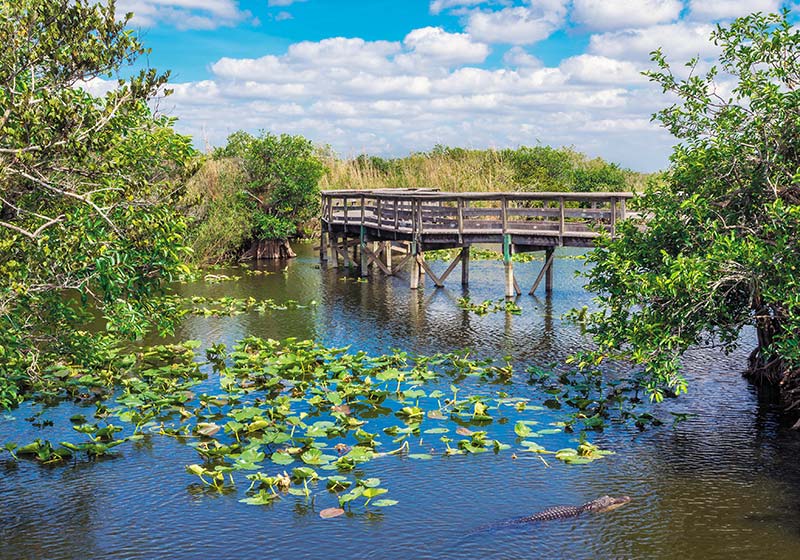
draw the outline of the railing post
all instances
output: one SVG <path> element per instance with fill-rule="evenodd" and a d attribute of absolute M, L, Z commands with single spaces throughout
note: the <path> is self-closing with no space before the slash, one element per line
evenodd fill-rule
<path fill-rule="evenodd" d="M 380 229 L 382 225 L 382 207 L 381 200 L 379 197 L 376 202 L 377 214 L 377 227 Z"/>
<path fill-rule="evenodd" d="M 501 211 L 502 233 L 504 237 L 507 232 L 508 221 L 507 212 L 507 200 L 504 194 L 501 198 Z"/>
<path fill-rule="evenodd" d="M 563 239 L 565 232 L 565 200 L 563 196 L 559 196 L 559 245 L 563 246 Z"/>
<path fill-rule="evenodd" d="M 363 227 L 365 223 L 365 197 L 362 195 L 360 198 L 361 211 L 360 214 L 360 225 Z"/>
<path fill-rule="evenodd" d="M 616 220 L 617 198 L 612 196 L 610 204 L 611 206 L 611 236 L 615 238 L 616 232 Z"/>
<path fill-rule="evenodd" d="M 347 197 L 343 197 L 344 219 L 345 231 L 346 231 L 348 223 L 348 216 L 349 212 L 348 203 L 348 199 Z"/>
<path fill-rule="evenodd" d="M 457 200 L 457 224 L 459 240 L 459 244 L 463 242 L 463 227 L 464 223 L 463 214 L 463 201 L 460 197 Z"/>

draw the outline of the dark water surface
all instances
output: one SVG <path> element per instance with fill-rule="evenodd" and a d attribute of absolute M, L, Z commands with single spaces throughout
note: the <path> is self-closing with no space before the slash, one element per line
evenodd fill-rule
<path fill-rule="evenodd" d="M 690 395 L 667 403 L 656 412 L 669 421 L 664 427 L 643 431 L 616 425 L 590 439 L 617 454 L 587 465 L 569 467 L 546 455 L 547 465 L 535 454 L 506 452 L 418 461 L 394 455 L 364 465 L 365 476 L 379 476 L 399 504 L 372 514 L 321 520 L 318 510 L 335 505 L 335 498 L 319 487 L 312 503 L 290 496 L 266 508 L 241 504 L 244 488 L 225 496 L 202 490 L 182 467 L 199 461 L 194 449 L 162 436 L 122 446 L 118 458 L 45 468 L 30 462 L 0 461 L 0 559 L 386 558 L 719 558 L 800 559 L 800 437 L 781 426 L 775 413 L 739 375 L 753 338 L 746 333 L 742 352 L 727 357 L 712 351 L 696 351 L 687 361 Z M 178 287 L 182 295 L 232 296 L 317 301 L 315 308 L 217 318 L 187 317 L 176 338 L 229 343 L 246 336 L 314 338 L 326 344 L 381 353 L 397 348 L 424 354 L 470 347 L 480 356 L 512 356 L 520 374 L 507 392 L 542 401 L 522 372 L 527 365 L 546 366 L 587 344 L 578 332 L 559 317 L 572 307 L 590 303 L 574 273 L 583 261 L 558 258 L 553 297 L 521 297 L 522 316 L 492 314 L 479 318 L 455 306 L 462 292 L 455 279 L 448 289 L 409 292 L 406 276 L 360 283 L 319 267 L 309 246 L 287 265 L 264 264 L 277 274 L 243 277 L 240 281 Z M 632 503 L 612 512 L 509 529 L 473 532 L 482 526 L 561 504 L 579 504 L 605 494 L 632 496 Z M 23 419 L 36 410 L 26 406 L 0 417 L 0 441 L 28 442 L 39 436 L 56 441 L 76 408 L 67 403 L 43 413 L 57 425 L 41 431 Z M 502 296 L 502 266 L 499 262 L 473 261 L 470 295 L 476 301 Z M 574 435 L 558 434 L 541 441 L 549 450 L 575 445 Z M 516 265 L 522 283 L 531 284 L 541 262 Z M 670 410 L 698 414 L 672 429 Z M 473 392 L 494 395 L 501 387 L 470 381 Z M 559 412 L 539 412 L 541 424 L 559 421 Z M 513 444 L 512 421 L 504 428 Z"/>

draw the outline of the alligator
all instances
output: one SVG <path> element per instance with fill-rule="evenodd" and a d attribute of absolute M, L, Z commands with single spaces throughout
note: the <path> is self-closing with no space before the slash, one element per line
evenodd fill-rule
<path fill-rule="evenodd" d="M 578 506 L 554 506 L 532 515 L 511 520 L 503 524 L 516 524 L 563 519 L 577 516 L 587 512 L 593 513 L 609 511 L 620 507 L 632 500 L 629 496 L 613 497 L 607 495 Z"/>
<path fill-rule="evenodd" d="M 565 519 L 578 516 L 586 512 L 592 513 L 609 511 L 617 508 L 631 501 L 629 496 L 613 497 L 607 495 L 578 506 L 557 506 L 551 507 L 529 516 L 512 519 L 480 527 L 470 532 L 471 534 L 511 527 L 524 524 L 561 519 Z"/>

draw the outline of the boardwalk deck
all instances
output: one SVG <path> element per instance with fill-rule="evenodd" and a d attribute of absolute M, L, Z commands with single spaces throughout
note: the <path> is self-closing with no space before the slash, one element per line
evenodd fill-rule
<path fill-rule="evenodd" d="M 370 264 L 377 265 L 385 274 L 394 274 L 399 264 L 392 265 L 392 253 L 402 251 L 412 266 L 410 285 L 413 290 L 419 286 L 419 276 L 427 273 L 438 287 L 458 263 L 462 263 L 462 284 L 468 284 L 469 246 L 476 244 L 502 244 L 506 273 L 506 296 L 511 297 L 518 292 L 510 256 L 515 252 L 545 251 L 545 265 L 531 292 L 533 293 L 545 274 L 548 292 L 552 287 L 552 257 L 555 246 L 589 247 L 603 231 L 615 236 L 617 222 L 630 216 L 625 202 L 634 195 L 627 192 L 560 192 L 446 193 L 434 190 L 393 190 L 353 190 L 323 191 L 322 196 L 322 228 L 321 259 L 327 259 L 327 246 L 330 242 L 332 265 L 337 266 L 339 255 L 348 266 L 350 246 L 359 247 L 361 271 L 365 276 Z M 440 278 L 435 275 L 424 260 L 425 250 L 464 248 Z"/>

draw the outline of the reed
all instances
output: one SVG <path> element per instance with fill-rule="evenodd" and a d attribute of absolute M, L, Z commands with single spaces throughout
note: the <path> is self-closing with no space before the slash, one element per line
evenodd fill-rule
<path fill-rule="evenodd" d="M 320 184 L 322 190 L 408 188 L 436 188 L 449 192 L 546 191 L 596 191 L 641 190 L 649 175 L 622 168 L 598 158 L 592 159 L 570 148 L 524 147 L 512 150 L 471 150 L 438 146 L 431 151 L 415 153 L 403 158 L 388 159 L 365 155 L 344 160 L 331 154 L 323 155 L 328 171 Z"/>

